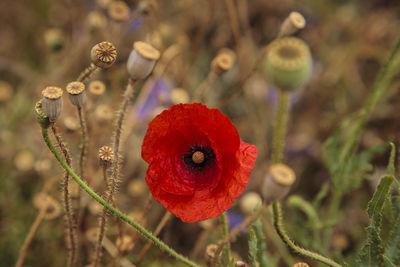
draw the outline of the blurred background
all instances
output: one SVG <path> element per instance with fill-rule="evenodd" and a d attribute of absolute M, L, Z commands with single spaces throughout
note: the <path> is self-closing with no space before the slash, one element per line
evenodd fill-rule
<path fill-rule="evenodd" d="M 204 0 L 132 1 L 99 0 L 79 1 L 68 0 L 56 1 L 44 0 L 22 1 L 1 0 L 0 6 L 0 266 L 14 266 L 23 242 L 38 213 L 34 200 L 44 190 L 60 203 L 63 172 L 42 141 L 40 127 L 34 118 L 33 107 L 46 86 L 64 87 L 90 65 L 90 50 L 96 43 L 106 40 L 114 43 L 118 52 L 117 63 L 109 69 L 98 71 L 87 84 L 89 100 L 86 108 L 89 131 L 89 152 L 87 170 L 91 185 L 101 193 L 104 189 L 96 152 L 102 145 L 110 145 L 115 111 L 118 107 L 128 78 L 125 63 L 135 41 L 142 40 L 150 43 L 163 54 L 152 76 L 142 83 L 134 98 L 126 120 L 123 175 L 117 199 L 119 208 L 139 219 L 150 198 L 144 179 L 147 166 L 140 157 L 141 143 L 149 121 L 162 110 L 175 103 L 188 102 L 209 73 L 211 60 L 224 48 L 235 52 L 235 63 L 232 68 L 213 82 L 208 99 L 209 106 L 220 108 L 235 124 L 243 141 L 257 145 L 259 154 L 246 192 L 256 191 L 263 180 L 270 162 L 272 130 L 278 95 L 276 89 L 267 82 L 263 68 L 259 66 L 238 94 L 238 84 L 248 74 L 264 47 L 276 37 L 282 23 L 291 11 L 298 11 L 306 18 L 307 26 L 295 35 L 309 44 L 313 58 L 312 78 L 304 88 L 290 95 L 290 114 L 284 159 L 296 172 L 297 180 L 290 193 L 310 202 L 325 188 L 318 214 L 324 216 L 324 201 L 328 201 L 333 189 L 329 187 L 331 177 L 323 161 L 323 144 L 345 118 L 359 110 L 365 102 L 379 71 L 400 35 L 400 2 L 396 0 L 335 1 L 289 0 L 242 0 L 222 1 Z M 383 149 L 372 158 L 367 180 L 344 198 L 327 252 L 345 258 L 358 250 L 365 238 L 364 228 L 369 222 L 364 210 L 388 161 L 389 149 Z M 368 149 L 389 141 L 400 142 L 400 77 L 399 73 L 393 80 L 387 93 L 378 104 L 360 140 L 360 149 Z M 173 215 L 159 236 L 178 251 L 202 264 L 205 247 L 221 239 L 218 220 L 211 220 L 201 223 L 183 223 Z M 26 266 L 63 266 L 65 262 L 64 221 L 62 215 L 42 221 L 25 260 Z M 74 157 L 73 164 L 77 165 L 79 155 L 80 129 L 76 110 L 65 97 L 63 112 L 56 123 Z M 264 232 L 271 266 L 286 266 L 300 259 L 286 249 L 273 230 L 270 217 L 266 214 Z M 290 235 L 303 246 L 318 250 L 305 222 L 305 215 L 289 204 L 284 204 L 285 221 Z M 83 198 L 85 219 L 79 229 L 82 245 L 82 265 L 86 265 L 93 246 L 87 231 L 96 227 L 99 207 L 85 194 Z M 153 246 L 143 261 L 142 266 L 180 266 L 174 260 Z M 165 211 L 159 203 L 153 201 L 142 222 L 149 229 L 154 230 Z M 244 232 L 231 247 L 237 257 L 246 261 L 248 252 L 247 236 Z M 231 228 L 243 221 L 246 214 L 240 207 L 238 199 L 228 213 Z M 146 242 L 139 238 L 126 256 L 133 263 Z M 117 227 L 114 219 L 110 219 L 107 235 L 112 245 L 116 241 Z M 104 251 L 104 262 L 110 263 L 113 257 Z M 125 225 L 126 233 L 134 231 Z M 315 262 L 309 261 L 310 266 L 317 266 Z"/>

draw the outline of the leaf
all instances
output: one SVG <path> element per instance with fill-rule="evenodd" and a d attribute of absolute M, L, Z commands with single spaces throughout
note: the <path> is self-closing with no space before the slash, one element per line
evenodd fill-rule
<path fill-rule="evenodd" d="M 389 238 L 387 245 L 385 249 L 385 255 L 393 264 L 398 265 L 400 264 L 400 216 L 398 213 L 395 222 L 395 224 L 392 229 Z M 400 204 L 398 200 L 399 199 L 395 199 L 398 201 L 393 202 L 398 205 Z"/>
<path fill-rule="evenodd" d="M 380 237 L 381 226 L 382 222 L 382 214 L 384 205 L 386 200 L 389 196 L 390 191 L 394 178 L 393 176 L 384 176 L 381 180 L 371 200 L 369 201 L 367 209 L 367 214 L 371 221 L 369 226 L 366 228 L 367 234 L 367 239 L 366 243 L 359 254 L 359 263 L 363 266 L 368 266 L 373 267 L 380 266 L 384 263 L 383 254 L 384 250 L 383 249 L 382 241 Z"/>

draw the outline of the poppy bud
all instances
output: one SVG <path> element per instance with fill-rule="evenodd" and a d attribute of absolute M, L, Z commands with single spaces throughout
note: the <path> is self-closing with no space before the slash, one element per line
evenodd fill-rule
<path fill-rule="evenodd" d="M 82 107 L 86 99 L 86 95 L 85 86 L 82 82 L 74 81 L 76 82 L 72 82 L 67 85 L 66 90 L 68 92 L 70 100 L 72 103 L 74 105 L 78 107 Z"/>
<path fill-rule="evenodd" d="M 50 122 L 54 122 L 57 119 L 61 112 L 63 107 L 62 96 L 63 92 L 61 88 L 52 86 L 48 87 L 46 87 L 42 92 L 42 109 L 45 115 L 49 118 Z"/>
<path fill-rule="evenodd" d="M 286 37 L 281 39 L 274 41 L 269 48 L 265 63 L 266 70 L 269 81 L 275 85 L 279 89 L 286 91 L 293 91 L 302 87 L 308 82 L 311 72 L 311 54 L 308 45 L 300 39 L 293 37 Z"/>
<path fill-rule="evenodd" d="M 279 200 L 286 196 L 295 180 L 296 179 L 294 171 L 291 168 L 284 164 L 279 163 L 271 166 L 262 187 L 262 195 L 266 203 L 270 203 L 276 200 Z"/>
<path fill-rule="evenodd" d="M 105 41 L 102 42 L 97 44 L 91 49 L 91 60 L 94 65 L 100 68 L 108 68 L 112 66 L 116 60 L 117 56 L 117 52 L 115 47 L 112 43 Z"/>
<path fill-rule="evenodd" d="M 217 55 L 213 60 L 211 64 L 212 69 L 217 75 L 221 75 L 223 74 L 232 68 L 234 61 L 234 59 L 231 54 L 227 53 L 224 52 Z"/>
<path fill-rule="evenodd" d="M 42 108 L 42 100 L 38 100 L 40 101 L 36 102 L 34 109 L 35 116 L 37 121 L 38 121 L 42 128 L 46 129 L 50 126 L 50 122 L 49 119 L 43 111 Z"/>
<path fill-rule="evenodd" d="M 239 203 L 240 208 L 242 211 L 244 213 L 248 215 L 252 214 L 257 206 L 257 205 L 261 204 L 262 200 L 259 194 L 255 192 L 249 192 L 245 194 L 244 194 Z"/>
<path fill-rule="evenodd" d="M 130 76 L 132 80 L 138 80 L 145 79 L 152 71 L 156 62 L 160 56 L 160 52 L 156 49 L 150 45 L 144 42 L 138 41 L 133 44 L 133 49 L 130 54 L 127 63 L 127 69 Z"/>
<path fill-rule="evenodd" d="M 114 152 L 112 148 L 108 146 L 104 146 L 99 149 L 98 156 L 100 161 L 100 165 L 105 167 L 109 167 L 111 165 L 114 158 Z"/>
<path fill-rule="evenodd" d="M 280 30 L 279 36 L 282 36 L 291 35 L 304 28 L 306 24 L 306 21 L 302 14 L 298 12 L 291 12 L 287 18 L 286 18 L 281 27 Z"/>
<path fill-rule="evenodd" d="M 296 263 L 292 266 L 295 267 L 309 267 L 309 265 L 307 263 L 303 262 L 300 262 Z"/>

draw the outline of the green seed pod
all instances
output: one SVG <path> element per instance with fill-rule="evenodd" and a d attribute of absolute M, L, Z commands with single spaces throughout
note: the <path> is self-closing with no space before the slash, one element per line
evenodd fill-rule
<path fill-rule="evenodd" d="M 302 87 L 307 83 L 310 77 L 312 63 L 311 54 L 308 45 L 300 39 L 293 37 L 286 37 L 281 39 L 277 40 L 272 43 L 266 56 L 265 67 L 269 81 L 279 89 L 286 91 L 293 91 Z"/>
<path fill-rule="evenodd" d="M 42 109 L 42 100 L 40 100 L 36 102 L 34 109 L 34 111 L 36 119 L 41 126 L 42 128 L 46 129 L 50 126 L 50 122 L 48 117 L 45 114 Z"/>

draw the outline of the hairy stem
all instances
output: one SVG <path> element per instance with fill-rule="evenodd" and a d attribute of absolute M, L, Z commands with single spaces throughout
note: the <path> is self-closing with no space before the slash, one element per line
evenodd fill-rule
<path fill-rule="evenodd" d="M 220 215 L 220 217 L 222 226 L 223 234 L 224 238 L 227 238 L 229 234 L 228 229 L 227 221 L 225 212 Z M 225 264 L 228 265 L 231 259 L 230 247 L 230 243 L 229 241 L 225 244 L 224 249 L 225 247 Z"/>
<path fill-rule="evenodd" d="M 209 90 L 211 86 L 214 82 L 218 76 L 212 71 L 211 70 L 206 78 L 199 86 L 196 90 L 195 92 L 195 96 L 194 98 L 196 102 L 201 102 L 203 98 L 204 98 L 206 103 L 208 99 Z"/>
<path fill-rule="evenodd" d="M 126 222 L 137 230 L 146 238 L 150 240 L 156 244 L 161 249 L 178 260 L 190 266 L 197 267 L 198 265 L 185 257 L 178 253 L 156 237 L 140 225 L 134 221 L 128 216 L 116 208 L 111 204 L 104 199 L 95 192 L 79 177 L 63 159 L 53 145 L 49 137 L 47 129 L 42 129 L 42 135 L 45 142 L 48 147 L 62 167 L 64 168 L 79 185 L 82 189 L 86 191 L 91 197 L 97 201 L 111 212 L 122 220 Z"/>
<path fill-rule="evenodd" d="M 273 204 L 274 224 L 274 226 L 277 232 L 284 243 L 296 253 L 300 254 L 300 255 L 308 257 L 315 260 L 326 264 L 330 266 L 336 267 L 340 267 L 342 266 L 331 259 L 314 252 L 308 250 L 300 247 L 295 244 L 294 243 L 288 236 L 282 224 L 282 220 L 281 209 L 279 202 L 275 201 Z"/>
<path fill-rule="evenodd" d="M 232 240 L 242 231 L 247 227 L 250 225 L 255 222 L 265 209 L 266 207 L 265 203 L 263 203 L 257 211 L 253 214 L 245 219 L 242 224 L 233 229 L 221 242 L 220 240 L 218 247 L 215 252 L 215 256 L 212 262 L 211 263 L 211 267 L 215 267 L 217 263 L 218 259 L 219 256 L 223 248 L 228 242 Z"/>
<path fill-rule="evenodd" d="M 78 242 L 77 240 L 75 219 L 73 217 L 71 206 L 71 201 L 69 191 L 69 173 L 65 172 L 64 178 L 63 189 L 63 197 L 64 197 L 63 201 L 66 219 L 67 227 L 67 236 L 69 240 L 67 241 L 67 245 L 69 253 L 68 255 L 67 266 L 73 266 L 76 262 L 76 254 Z M 58 145 L 64 156 L 67 165 L 71 166 L 72 162 L 71 157 L 61 137 L 58 132 L 56 127 L 54 123 L 51 123 L 51 127 L 53 134 L 55 137 Z"/>
<path fill-rule="evenodd" d="M 89 67 L 88 67 L 83 71 L 80 74 L 77 80 L 77 81 L 82 82 L 83 82 L 91 76 L 97 69 L 98 71 L 98 67 L 91 63 Z"/>

